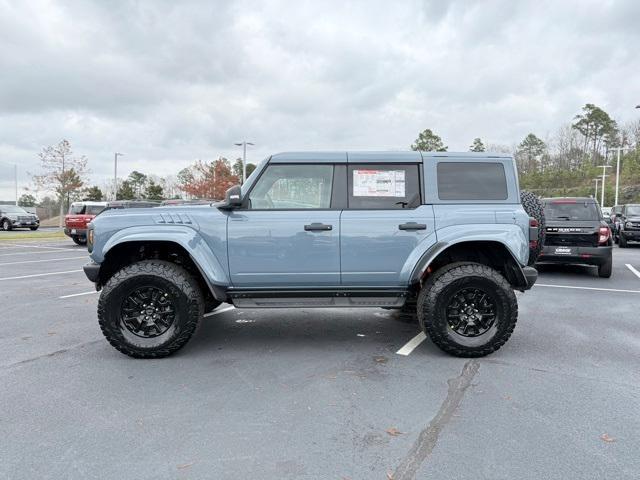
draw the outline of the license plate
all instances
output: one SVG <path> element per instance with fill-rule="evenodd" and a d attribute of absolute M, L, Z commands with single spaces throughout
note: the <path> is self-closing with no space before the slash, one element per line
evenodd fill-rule
<path fill-rule="evenodd" d="M 72 229 L 71 232 L 71 234 L 76 234 L 77 233 L 76 229 Z"/>
<path fill-rule="evenodd" d="M 571 255 L 572 253 L 572 249 L 569 247 L 564 247 L 560 246 L 562 247 L 556 247 L 555 250 L 555 255 Z"/>

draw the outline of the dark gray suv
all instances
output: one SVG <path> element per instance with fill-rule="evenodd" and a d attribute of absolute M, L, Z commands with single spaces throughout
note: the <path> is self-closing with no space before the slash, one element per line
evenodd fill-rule
<path fill-rule="evenodd" d="M 5 231 L 9 231 L 15 228 L 28 228 L 32 230 L 37 230 L 40 224 L 38 216 L 30 213 L 20 207 L 12 205 L 0 205 L 0 227 Z"/>

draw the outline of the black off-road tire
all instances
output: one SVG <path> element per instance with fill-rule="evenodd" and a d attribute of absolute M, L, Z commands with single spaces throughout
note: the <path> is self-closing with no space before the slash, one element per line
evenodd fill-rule
<path fill-rule="evenodd" d="M 622 233 L 620 233 L 619 236 L 619 247 L 622 248 L 627 248 L 628 244 L 626 239 Z"/>
<path fill-rule="evenodd" d="M 457 262 L 444 267 L 433 274 L 422 287 L 417 302 L 417 315 L 421 328 L 441 350 L 458 357 L 483 357 L 498 350 L 506 343 L 515 328 L 518 312 L 517 300 L 512 288 L 506 279 L 497 271 L 485 265 L 469 262 Z M 477 337 L 464 337 L 455 332 L 449 324 L 445 314 L 445 308 L 461 288 L 479 288 L 491 294 L 495 302 L 497 313 L 495 322 L 487 332 Z"/>
<path fill-rule="evenodd" d="M 10 231 L 12 230 L 12 226 L 9 220 L 5 219 L 1 222 L 2 230 L 6 231 Z"/>
<path fill-rule="evenodd" d="M 610 278 L 612 274 L 612 257 L 610 256 L 607 261 L 603 264 L 598 266 L 598 273 L 599 277 L 604 278 Z"/>
<path fill-rule="evenodd" d="M 87 240 L 86 237 L 80 237 L 76 235 L 74 235 L 71 237 L 74 242 L 75 243 L 82 246 L 87 244 Z"/>
<path fill-rule="evenodd" d="M 180 266 L 170 262 L 158 260 L 145 260 L 125 267 L 111 277 L 102 290 L 98 304 L 98 319 L 102 332 L 111 345 L 124 354 L 136 358 L 159 358 L 169 356 L 184 346 L 190 339 L 195 331 L 204 312 L 204 298 L 198 283 L 189 272 Z M 175 306 L 175 318 L 167 331 L 151 339 L 138 337 L 127 330 L 120 317 L 120 311 L 126 296 L 141 286 L 158 288 L 166 291 Z"/>
<path fill-rule="evenodd" d="M 535 218 L 538 222 L 538 240 L 535 248 L 530 248 L 528 265 L 533 266 L 537 260 L 544 246 L 545 236 L 545 229 L 546 223 L 542 201 L 534 193 L 522 190 L 520 194 L 521 203 L 524 209 L 529 216 Z"/>

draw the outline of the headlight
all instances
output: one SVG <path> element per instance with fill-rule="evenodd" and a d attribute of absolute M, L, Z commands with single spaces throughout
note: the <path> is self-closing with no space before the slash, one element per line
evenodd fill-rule
<path fill-rule="evenodd" d="M 633 228 L 632 222 L 626 222 L 625 224 L 625 228 Z"/>

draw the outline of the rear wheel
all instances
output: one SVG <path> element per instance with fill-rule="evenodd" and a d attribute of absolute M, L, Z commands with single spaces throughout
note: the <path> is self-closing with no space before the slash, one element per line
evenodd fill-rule
<path fill-rule="evenodd" d="M 147 260 L 130 265 L 117 272 L 106 284 L 102 291 L 98 305 L 98 320 L 103 333 L 112 346 L 127 355 L 137 358 L 158 358 L 170 355 L 184 346 L 194 333 L 204 310 L 204 299 L 197 282 L 184 268 L 170 262 L 155 260 Z"/>
<path fill-rule="evenodd" d="M 80 237 L 76 235 L 74 235 L 71 237 L 75 244 L 76 243 L 78 245 L 86 245 L 87 241 L 86 237 Z"/>
<path fill-rule="evenodd" d="M 598 273 L 599 277 L 604 278 L 610 278 L 612 274 L 612 257 L 610 256 L 607 261 L 603 264 L 598 266 Z"/>
<path fill-rule="evenodd" d="M 12 230 L 12 226 L 9 220 L 8 219 L 4 219 L 2 222 L 2 229 L 5 231 L 10 231 Z"/>
<path fill-rule="evenodd" d="M 460 357 L 481 357 L 496 351 L 508 340 L 514 329 L 517 321 L 517 301 L 511 286 L 499 272 L 485 265 L 474 263 L 456 263 L 441 269 L 429 278 L 419 294 L 417 303 L 419 323 L 425 332 L 438 347 L 449 354 Z"/>
<path fill-rule="evenodd" d="M 538 238 L 529 240 L 537 240 L 536 246 L 530 248 L 528 265 L 530 266 L 534 265 L 540 254 L 544 246 L 545 234 L 545 226 L 546 224 L 543 205 L 539 198 L 533 193 L 526 191 L 521 191 L 520 194 L 521 204 L 529 216 L 535 218 L 538 223 Z"/>

